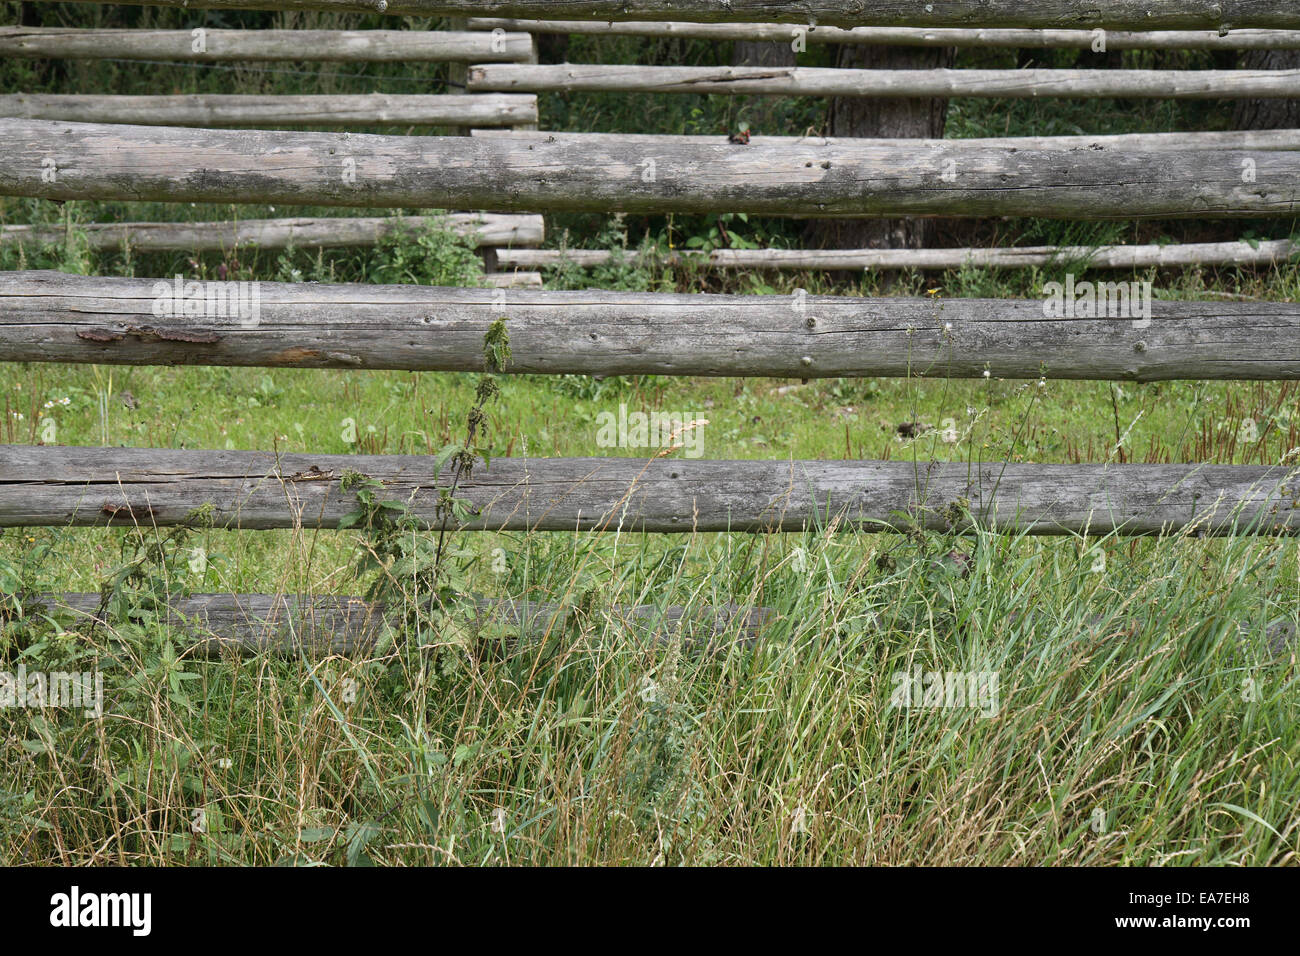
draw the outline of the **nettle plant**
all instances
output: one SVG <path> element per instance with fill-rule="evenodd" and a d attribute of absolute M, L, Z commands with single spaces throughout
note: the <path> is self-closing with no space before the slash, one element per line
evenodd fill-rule
<path fill-rule="evenodd" d="M 375 283 L 422 284 L 441 286 L 476 286 L 481 284 L 482 263 L 471 240 L 458 234 L 438 219 L 418 229 L 399 227 L 383 235 L 374 248 L 371 278 Z"/>
<path fill-rule="evenodd" d="M 341 481 L 342 490 L 355 492 L 358 508 L 343 518 L 338 527 L 362 529 L 361 555 L 353 571 L 359 576 L 376 574 L 366 593 L 367 600 L 385 603 L 390 615 L 390 626 L 419 641 L 426 634 L 459 633 L 465 629 L 451 615 L 465 611 L 464 602 L 457 599 L 467 591 L 469 571 L 475 556 L 469 551 L 449 546 L 448 530 L 453 521 L 459 525 L 475 515 L 473 503 L 456 495 L 463 480 L 469 478 L 479 462 L 490 464 L 487 407 L 501 395 L 496 375 L 503 373 L 511 358 L 505 317 L 497 319 L 485 334 L 483 353 L 485 371 L 478 380 L 474 403 L 467 413 L 464 439 L 445 445 L 432 459 L 435 482 L 450 464 L 452 477 L 438 487 L 435 515 L 438 520 L 437 537 L 431 537 L 407 503 L 384 499 L 382 482 L 357 472 L 346 472 Z"/>

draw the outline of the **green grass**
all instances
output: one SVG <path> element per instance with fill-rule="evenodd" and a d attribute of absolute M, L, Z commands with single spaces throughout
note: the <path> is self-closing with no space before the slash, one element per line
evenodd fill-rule
<path fill-rule="evenodd" d="M 630 863 L 1294 864 L 1300 765 L 1294 644 L 1275 655 L 1268 635 L 1300 618 L 1300 570 L 1294 538 L 1142 539 L 859 533 L 833 525 L 794 535 L 454 534 L 445 572 L 461 591 L 566 604 L 572 615 L 540 641 L 497 622 L 468 623 L 458 608 L 427 614 L 419 557 L 436 536 L 381 530 L 235 532 L 197 525 L 177 532 L 49 528 L 0 530 L 0 671 L 103 669 L 108 713 L 98 722 L 67 711 L 0 710 L 0 862 L 88 864 Z M 1292 384 L 1180 382 L 1140 385 L 1056 381 L 674 379 L 506 376 L 487 416 L 491 456 L 637 454 L 597 446 L 597 415 L 620 406 L 700 417 L 706 458 L 1296 463 L 1300 414 Z M 0 364 L 0 442 L 431 455 L 461 439 L 476 385 L 470 376 L 423 373 Z M 177 220 L 383 211 L 0 200 L 0 222 L 66 222 L 66 246 L 0 251 L 0 266 L 107 275 L 229 277 L 246 279 L 474 284 L 477 272 L 464 247 L 439 231 L 367 249 L 187 255 L 88 254 L 75 225 L 116 219 Z M 182 633 L 157 622 L 159 597 L 205 591 L 354 595 L 374 589 L 407 614 L 379 652 L 350 660 L 196 659 Z M 121 64 L 0 63 L 0 86 L 31 91 L 439 91 L 434 68 L 257 64 L 306 75 Z M 548 287 L 686 291 L 1032 297 L 1069 267 L 838 278 L 618 265 L 588 272 L 556 270 Z M 788 100 L 763 105 L 721 97 L 583 95 L 543 97 L 543 128 L 677 132 L 799 132 L 822 124 L 822 103 Z M 1219 104 L 954 101 L 950 136 L 1225 128 Z M 950 225 L 946 241 L 985 245 L 1285 237 L 1293 223 L 1068 223 L 1037 220 Z M 735 602 L 776 612 L 752 647 L 720 638 L 717 654 L 650 639 L 616 609 L 638 604 L 695 609 Z M 549 245 L 684 245 L 716 224 L 710 217 L 548 217 Z M 1300 287 L 1295 266 L 1139 272 L 1165 300 L 1237 295 L 1294 302 Z M 380 20 L 48 5 L 42 14 L 67 25 L 380 25 Z M 923 671 L 997 673 L 997 714 L 970 707 L 891 707 L 897 673 Z M 574 38 L 573 62 L 726 62 L 727 45 Z M 15 616 L 30 592 L 105 590 L 114 600 L 107 626 Z M 756 218 L 727 229 L 761 244 L 799 245 L 798 225 Z M 968 51 L 962 66 L 1014 65 L 1012 51 Z M 911 440 L 897 434 L 905 421 L 935 426 Z M 15 23 L 17 4 L 0 4 L 0 22 Z M 1185 53 L 1160 64 L 1210 65 Z"/>

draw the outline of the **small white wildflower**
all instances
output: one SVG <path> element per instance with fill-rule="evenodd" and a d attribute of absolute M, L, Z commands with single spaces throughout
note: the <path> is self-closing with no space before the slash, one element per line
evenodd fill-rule
<path fill-rule="evenodd" d="M 227 757 L 228 758 L 221 758 L 216 761 L 217 768 L 221 770 L 229 770 L 233 765 L 232 759 Z"/>
<path fill-rule="evenodd" d="M 991 377 L 991 372 L 986 368 L 983 372 L 983 377 L 987 379 Z"/>

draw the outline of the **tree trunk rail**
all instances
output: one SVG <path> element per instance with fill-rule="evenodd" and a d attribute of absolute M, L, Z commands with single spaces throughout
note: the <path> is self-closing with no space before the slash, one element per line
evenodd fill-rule
<path fill-rule="evenodd" d="M 177 278 L 104 278 L 37 271 L 0 273 L 0 361 L 149 365 L 180 365 L 482 371 L 483 338 L 496 320 L 507 318 L 512 350 L 511 373 L 815 378 L 848 377 L 1050 378 L 1140 381 L 1179 379 L 1300 380 L 1300 303 L 1245 301 L 1151 301 L 1149 318 L 1131 283 L 1063 286 L 1055 299 L 1002 299 L 685 294 L 514 290 L 505 299 L 490 289 L 355 284 L 186 282 Z M 1094 303 L 1093 313 L 1081 316 L 1082 302 Z"/>
<path fill-rule="evenodd" d="M 221 128 L 290 126 L 295 127 L 404 125 L 426 127 L 477 125 L 485 127 L 536 124 L 538 113 L 535 94 L 475 94 L 471 95 L 361 94 L 262 95 L 242 94 L 120 95 L 40 94 L 0 94 L 0 117 L 83 123 L 114 123 L 150 126 Z"/>
<path fill-rule="evenodd" d="M 456 494 L 470 509 L 458 531 L 788 532 L 830 527 L 868 531 L 983 528 L 1040 535 L 1193 533 L 1207 535 L 1300 533 L 1300 468 L 1235 465 L 1070 465 L 917 461 L 736 461 L 647 458 L 497 458 L 461 478 Z M 403 503 L 410 518 L 425 529 L 441 526 L 440 491 L 451 482 L 450 468 L 435 479 L 432 456 L 311 455 L 258 452 L 0 445 L 0 526 L 119 526 L 160 527 L 202 524 L 248 530 L 346 527 L 359 510 L 356 494 L 343 486 L 362 475 L 381 483 L 380 499 Z"/>
<path fill-rule="evenodd" d="M 127 59 L 215 62 L 282 60 L 316 62 L 528 62 L 534 42 L 528 31 L 500 33 L 398 30 L 285 30 L 201 29 L 192 30 L 63 28 L 0 26 L 0 58 Z"/>
<path fill-rule="evenodd" d="M 1013 216 L 1095 219 L 1254 217 L 1294 217 L 1300 210 L 1300 150 L 1250 151 L 1029 150 L 976 148 L 945 144 L 939 147 L 753 146 L 705 143 L 667 143 L 655 146 L 577 137 L 512 137 L 389 136 L 303 131 L 219 130 L 0 119 L 0 195 L 71 199 L 473 209 L 508 211 L 740 212 L 814 217 Z"/>
<path fill-rule="evenodd" d="M 748 146 L 765 148 L 788 146 L 870 149 L 897 147 L 944 150 L 956 148 L 979 149 L 1126 151 L 1206 150 L 1267 151 L 1300 149 L 1300 129 L 1253 130 L 1003 137 L 948 139 L 908 138 L 867 138 L 823 136 L 775 136 L 751 135 Z M 718 136 L 674 134 L 579 133 L 510 129 L 473 130 L 472 136 L 486 138 L 508 137 L 553 143 L 612 145 L 622 143 L 652 148 L 680 145 L 727 145 L 725 133 Z"/>
<path fill-rule="evenodd" d="M 160 621 L 192 641 L 182 649 L 191 656 L 215 658 L 228 654 L 247 656 L 269 653 L 281 656 L 359 656 L 379 652 L 386 627 L 399 624 L 401 609 L 389 610 L 385 604 L 355 597 L 206 593 L 171 597 Z M 680 638 L 688 650 L 699 652 L 721 651 L 732 645 L 750 646 L 770 631 L 780 618 L 772 608 L 759 607 L 744 608 L 734 604 L 694 607 L 642 605 L 598 608 L 586 613 L 576 606 L 544 602 L 467 596 L 462 600 L 473 605 L 477 625 L 492 623 L 518 630 L 516 644 L 535 643 L 559 634 L 581 619 L 604 623 L 606 628 L 634 642 L 659 643 Z M 64 593 L 28 603 L 28 612 L 68 616 L 73 630 L 90 625 L 112 626 L 101 610 L 101 596 L 96 593 Z"/>
<path fill-rule="evenodd" d="M 911 27 L 860 27 L 848 29 L 830 26 L 783 23 L 707 23 L 648 21 L 539 20 L 477 17 L 468 19 L 469 30 L 499 29 L 537 34 L 561 34 L 691 38 L 731 41 L 790 43 L 801 37 L 807 43 L 866 45 L 1004 48 L 1064 48 L 1091 49 L 1099 40 L 1097 29 L 978 29 Z M 1104 38 L 1107 50 L 1168 49 L 1239 50 L 1248 49 L 1300 49 L 1300 30 L 1236 29 L 1221 33 L 1217 30 L 1105 31 Z"/>
<path fill-rule="evenodd" d="M 1300 29 L 1300 9 L 1286 0 L 1087 0 L 980 0 L 934 0 L 923 5 L 912 0 L 755 0 L 484 0 L 124 0 L 129 3 L 195 9 L 309 10 L 422 17 L 465 17 L 487 15 L 524 19 L 583 19 L 603 21 L 634 20 L 712 22 L 774 22 L 839 26 L 973 27 L 1227 30 L 1238 28 Z"/>
<path fill-rule="evenodd" d="M 522 247 L 540 245 L 544 239 L 543 216 L 535 215 L 480 213 L 456 213 L 439 216 L 343 217 L 257 219 L 210 222 L 130 222 L 75 224 L 71 229 L 84 234 L 87 247 L 98 252 L 120 249 L 124 244 L 139 252 L 180 251 L 225 251 L 251 245 L 265 249 L 298 248 L 322 248 L 374 245 L 385 237 L 406 232 L 416 233 L 439 223 L 473 242 L 477 248 L 504 246 Z M 26 243 L 35 246 L 57 245 L 67 241 L 69 229 L 59 225 L 0 225 L 0 245 Z"/>
<path fill-rule="evenodd" d="M 793 96 L 1044 98 L 1100 98 L 1105 97 L 1191 99 L 1300 97 L 1300 70 L 1261 70 L 929 69 L 846 69 L 811 67 L 692 66 L 483 64 L 470 67 L 467 89 L 477 92 L 622 92 Z"/>
<path fill-rule="evenodd" d="M 1278 264 L 1300 254 L 1300 245 L 1290 240 L 1268 240 L 1251 243 L 1244 241 L 1158 245 L 1050 246 L 988 248 L 880 249 L 719 249 L 706 253 L 677 253 L 655 258 L 667 263 L 695 263 L 721 269 L 818 270 L 915 269 L 958 269 L 968 266 L 991 268 L 1048 266 L 1057 263 L 1078 262 L 1090 268 L 1127 269 L 1197 265 L 1224 265 L 1245 266 Z M 622 258 L 635 262 L 642 256 L 637 250 L 621 251 L 602 250 L 518 249 L 497 251 L 497 263 L 502 268 L 533 269 L 552 268 L 565 264 L 591 268 Z"/>

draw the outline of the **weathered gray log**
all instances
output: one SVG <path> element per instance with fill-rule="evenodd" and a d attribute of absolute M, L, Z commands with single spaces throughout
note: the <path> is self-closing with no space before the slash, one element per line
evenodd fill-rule
<path fill-rule="evenodd" d="M 760 148 L 795 145 L 812 147 L 835 146 L 848 149 L 862 149 L 886 147 L 922 148 L 1012 148 L 1020 150 L 1099 150 L 1108 149 L 1125 151 L 1206 150 L 1300 150 L 1300 129 L 1263 130 L 1005 137 L 950 139 L 914 139 L 752 135 L 748 146 Z M 726 135 L 711 136 L 667 134 L 579 133 L 508 129 L 473 130 L 472 136 L 489 138 L 507 136 L 545 141 L 596 144 L 632 144 L 643 147 L 656 147 L 676 144 L 727 143 Z"/>
<path fill-rule="evenodd" d="M 839 250 L 823 249 L 717 249 L 705 254 L 679 253 L 659 258 L 665 263 L 690 262 L 726 269 L 821 270 L 898 269 L 957 269 L 965 266 L 988 267 L 1036 267 L 1062 262 L 1085 261 L 1089 268 L 1136 268 L 1196 265 L 1264 265 L 1283 262 L 1300 253 L 1300 246 L 1288 239 L 1250 243 L 1243 241 L 1212 243 L 1084 247 L 1046 246 L 999 248 L 866 249 Z M 600 266 L 621 257 L 636 261 L 641 253 L 601 250 L 505 249 L 495 252 L 498 267 L 526 269 L 553 268 L 566 263 L 584 267 Z"/>
<path fill-rule="evenodd" d="M 541 289 L 544 283 L 541 273 L 536 271 L 507 271 L 503 272 L 490 272 L 483 276 L 484 286 L 492 288 L 527 289 Z"/>
<path fill-rule="evenodd" d="M 829 525 L 879 531 L 918 526 L 937 530 L 978 526 L 1038 534 L 1153 534 L 1192 530 L 1203 534 L 1300 533 L 1300 468 L 1219 465 L 1074 465 L 885 461 L 731 461 L 629 458 L 497 458 L 461 479 L 456 496 L 470 508 L 463 530 L 709 532 L 799 531 Z M 341 488 L 350 476 L 365 475 L 382 483 L 381 499 L 404 503 L 410 517 L 424 527 L 440 526 L 439 491 L 451 482 L 450 468 L 435 479 L 432 456 L 309 455 L 256 452 L 0 445 L 0 526 L 167 526 L 210 521 L 216 526 L 247 529 L 334 528 L 359 509 L 355 493 Z"/>
<path fill-rule="evenodd" d="M 98 278 L 52 272 L 0 272 L 0 360 L 139 365 L 194 365 L 474 371 L 483 369 L 482 342 L 493 321 L 507 318 L 513 356 L 510 373 L 813 377 L 874 376 L 998 377 L 1130 380 L 1205 379 L 1300 380 L 1300 303 L 1153 301 L 1148 322 L 1128 283 L 1097 284 L 1098 318 L 1047 318 L 1044 300 L 749 296 L 516 290 L 504 302 L 489 289 L 262 282 L 239 297 L 220 282 L 185 284 L 174 279 Z M 1130 317 L 1120 317 L 1121 294 L 1129 298 Z"/>
<path fill-rule="evenodd" d="M 236 30 L 199 28 L 194 30 L 97 29 L 0 26 L 0 58 L 122 59 L 169 60 L 208 62 L 279 60 L 322 62 L 527 62 L 531 55 L 533 38 L 527 33 L 440 32 L 420 30 Z"/>
<path fill-rule="evenodd" d="M 719 41 L 790 42 L 801 36 L 806 43 L 999 48 L 1072 48 L 1091 49 L 1098 41 L 1098 31 L 1091 29 L 972 29 L 901 27 L 862 27 L 847 29 L 832 26 L 779 23 L 711 23 L 636 21 L 537 20 L 502 18 L 469 18 L 468 25 L 471 30 L 499 29 L 537 34 L 561 34 L 695 38 Z M 1300 30 L 1243 30 L 1221 33 L 1216 30 L 1139 32 L 1106 30 L 1104 39 L 1107 50 L 1152 49 L 1300 49 Z"/>
<path fill-rule="evenodd" d="M 126 0 L 131 3 L 173 7 L 231 9 L 307 9 L 412 16 L 451 16 L 492 15 L 513 18 L 725 22 L 781 22 L 826 24 L 836 26 L 977 27 L 1155 29 L 1300 28 L 1300 11 L 1285 0 L 1090 0 L 1086 3 L 1073 0 L 938 0 L 921 4 L 911 0 L 778 0 Z"/>
<path fill-rule="evenodd" d="M 240 127 L 279 126 L 303 127 L 353 125 L 476 126 L 509 126 L 537 122 L 537 97 L 528 94 L 428 95 L 396 94 L 256 95 L 244 94 L 131 95 L 19 94 L 0 95 L 0 116 L 85 123 L 115 123 L 157 126 Z"/>
<path fill-rule="evenodd" d="M 467 74 L 470 91 L 573 92 L 577 91 L 802 96 L 1041 98 L 1098 98 L 1103 97 L 1197 99 L 1300 97 L 1300 70 L 1256 70 L 934 69 L 899 70 L 792 67 L 609 65 L 565 64 L 491 64 L 471 66 Z"/>
<path fill-rule="evenodd" d="M 459 208 L 533 212 L 549 210 L 653 212 L 725 211 L 804 216 L 1034 216 L 1103 219 L 1295 216 L 1300 207 L 1300 151 L 1264 151 L 1246 156 L 1234 151 L 1060 151 L 934 147 L 751 146 L 676 143 L 655 146 L 550 138 L 385 136 L 313 132 L 197 130 L 0 118 L 0 195 L 79 199 Z"/>
<path fill-rule="evenodd" d="M 358 655 L 375 652 L 391 616 L 384 604 L 353 597 L 203 593 L 170 599 L 163 621 L 192 640 L 185 652 L 202 657 L 217 657 L 230 653 L 249 655 L 267 653 L 288 656 Z M 617 606 L 594 609 L 587 617 L 596 621 L 606 620 L 633 640 L 661 642 L 680 637 L 689 650 L 719 650 L 730 644 L 752 645 L 774 627 L 779 616 L 770 608 L 726 604 L 688 609 L 678 606 Z M 581 612 L 573 605 L 469 596 L 479 625 L 491 622 L 519 629 L 520 642 L 535 642 L 560 633 Z M 28 604 L 27 612 L 71 616 L 73 628 L 91 623 L 107 624 L 97 593 L 67 593 Z"/>
<path fill-rule="evenodd" d="M 438 223 L 473 241 L 476 247 L 539 245 L 544 239 L 543 216 L 535 215 L 483 213 L 458 213 L 441 216 L 414 216 L 257 219 L 215 222 L 132 222 L 77 224 L 74 229 L 85 234 L 87 247 L 97 251 L 120 249 L 125 243 L 138 252 L 177 251 L 221 251 L 247 246 L 276 249 L 292 246 L 299 248 L 323 248 L 373 245 L 384 237 L 405 232 L 416 233 Z M 62 244 L 67 238 L 66 228 L 54 225 L 0 225 L 0 245 L 26 243 L 37 246 Z"/>

